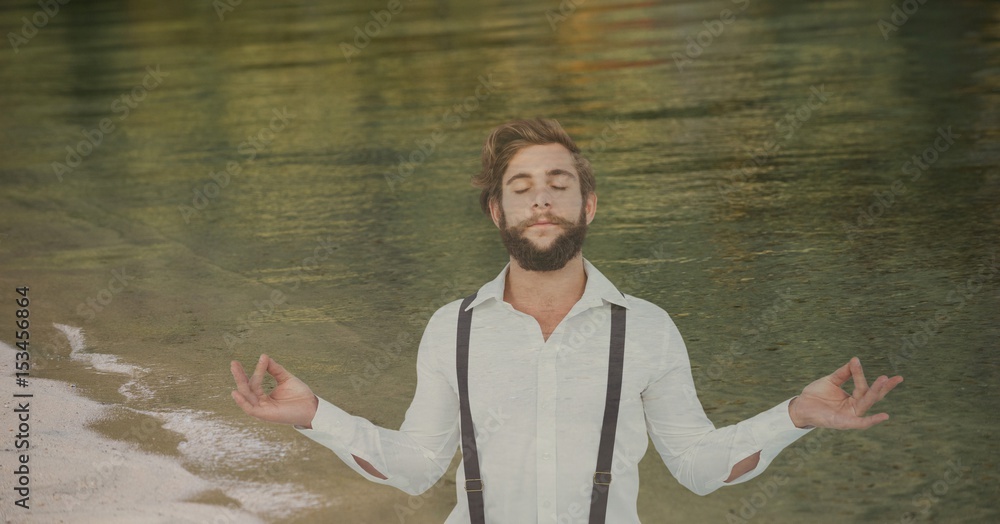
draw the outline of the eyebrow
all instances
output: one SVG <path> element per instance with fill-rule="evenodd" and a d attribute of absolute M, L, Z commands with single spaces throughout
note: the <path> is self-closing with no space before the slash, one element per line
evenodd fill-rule
<path fill-rule="evenodd" d="M 576 177 L 573 173 L 560 168 L 556 168 L 546 172 L 546 176 L 568 176 L 575 179 Z M 530 174 L 522 172 L 512 176 L 504 185 L 508 185 L 514 181 L 518 179 L 525 178 L 529 178 L 532 176 Z"/>

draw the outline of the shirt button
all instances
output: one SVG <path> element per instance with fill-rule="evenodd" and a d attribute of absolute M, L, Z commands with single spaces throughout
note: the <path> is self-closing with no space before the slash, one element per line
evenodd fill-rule
<path fill-rule="evenodd" d="M 543 502 L 543 507 L 548 508 L 551 506 L 551 501 L 546 500 L 546 501 Z"/>
<path fill-rule="evenodd" d="M 542 458 L 546 460 L 549 460 L 551 457 L 550 453 L 546 452 L 547 453 L 543 453 Z"/>

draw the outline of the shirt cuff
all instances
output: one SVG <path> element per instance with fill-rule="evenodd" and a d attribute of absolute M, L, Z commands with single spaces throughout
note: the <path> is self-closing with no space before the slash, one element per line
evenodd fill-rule
<path fill-rule="evenodd" d="M 354 439 L 357 427 L 357 419 L 345 411 L 317 396 L 318 401 L 317 410 L 311 422 L 311 429 L 298 426 L 294 426 L 297 431 L 309 438 L 315 440 L 323 439 L 321 443 L 328 445 L 333 442 L 339 443 L 345 450 Z"/>
<path fill-rule="evenodd" d="M 776 455 L 778 451 L 794 442 L 814 429 L 814 427 L 804 428 L 797 428 L 791 420 L 788 407 L 793 397 L 754 417 L 751 426 L 751 431 L 755 440 L 763 451 L 771 450 Z"/>

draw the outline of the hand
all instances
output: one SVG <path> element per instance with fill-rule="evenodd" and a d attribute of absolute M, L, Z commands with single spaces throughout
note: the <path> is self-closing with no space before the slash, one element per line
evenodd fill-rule
<path fill-rule="evenodd" d="M 900 376 L 888 377 L 884 375 L 879 377 L 869 386 L 864 376 L 860 360 L 856 357 L 830 375 L 821 378 L 808 385 L 789 405 L 789 412 L 794 424 L 801 428 L 812 426 L 839 429 L 865 429 L 888 419 L 889 415 L 884 413 L 868 416 L 863 416 L 874 404 L 881 400 L 904 379 Z M 854 389 L 850 395 L 840 387 L 853 377 Z"/>
<path fill-rule="evenodd" d="M 245 413 L 265 421 L 289 424 L 310 428 L 318 405 L 318 400 L 307 385 L 287 371 L 275 361 L 263 353 L 252 376 L 248 378 L 241 364 L 237 361 L 231 361 L 231 371 L 236 382 L 237 390 L 232 392 L 232 397 Z M 277 385 L 269 394 L 265 394 L 262 385 L 265 371 L 276 379 Z"/>

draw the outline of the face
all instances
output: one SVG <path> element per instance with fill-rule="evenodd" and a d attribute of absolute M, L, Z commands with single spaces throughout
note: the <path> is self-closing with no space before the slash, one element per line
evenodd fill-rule
<path fill-rule="evenodd" d="M 502 179 L 502 199 L 500 204 L 491 203 L 491 214 L 495 224 L 500 228 L 501 237 L 509 253 L 522 268 L 533 271 L 550 271 L 560 269 L 581 252 L 588 225 L 592 221 L 596 208 L 596 194 L 591 194 L 585 199 L 581 196 L 579 179 L 571 153 L 562 144 L 531 145 L 522 149 L 512 158 Z"/>

